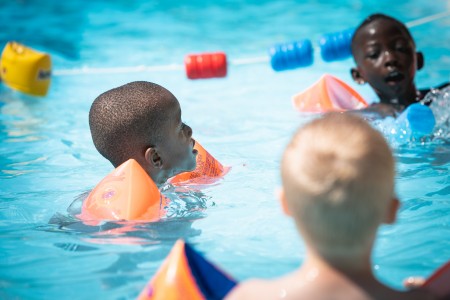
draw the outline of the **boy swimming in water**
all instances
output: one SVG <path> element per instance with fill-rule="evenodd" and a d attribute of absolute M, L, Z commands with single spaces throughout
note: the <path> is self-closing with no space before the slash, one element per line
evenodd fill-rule
<path fill-rule="evenodd" d="M 181 120 L 181 113 L 180 104 L 173 94 L 163 87 L 154 83 L 142 81 L 136 81 L 110 90 L 98 96 L 91 105 L 89 116 L 89 123 L 93 142 L 99 153 L 109 160 L 115 168 L 121 165 L 130 159 L 134 159 L 145 171 L 156 185 L 160 188 L 168 179 L 180 173 L 191 171 L 196 168 L 198 150 L 194 148 L 195 142 L 192 138 L 192 129 Z M 83 204 L 92 191 L 88 191 L 78 196 L 68 208 L 68 213 L 78 218 L 101 218 L 96 215 L 81 216 Z M 59 216 L 52 223 L 61 224 Z M 130 200 L 125 192 L 122 199 Z M 104 210 L 112 212 L 113 208 L 109 208 Z M 200 206 L 203 200 L 199 198 Z"/>
<path fill-rule="evenodd" d="M 371 266 L 371 254 L 377 230 L 382 223 L 394 223 L 399 203 L 394 192 L 395 163 L 390 149 L 382 135 L 359 117 L 351 114 L 331 113 L 313 121 L 299 130 L 288 145 L 282 157 L 281 170 L 283 189 L 280 195 L 281 205 L 285 213 L 293 218 L 297 228 L 304 240 L 307 252 L 303 264 L 297 271 L 275 280 L 252 280 L 238 285 L 229 295 L 227 299 L 408 299 L 434 299 L 427 291 L 418 289 L 404 292 L 394 290 L 380 283 L 374 276 Z"/>
<path fill-rule="evenodd" d="M 416 51 L 416 45 L 409 31 L 403 23 L 389 16 L 382 14 L 374 14 L 365 19 L 356 29 L 352 39 L 351 48 L 356 67 L 351 69 L 351 74 L 354 80 L 359 84 L 369 83 L 379 98 L 380 103 L 373 104 L 364 110 L 377 112 L 383 116 L 394 115 L 413 103 L 420 102 L 431 89 L 417 90 L 414 80 L 416 72 L 424 66 L 424 58 L 422 53 Z M 446 83 L 437 88 L 442 88 L 450 83 Z"/>
<path fill-rule="evenodd" d="M 196 157 L 197 151 L 193 149 L 195 142 L 192 138 L 192 129 L 181 120 L 181 111 L 179 103 L 173 94 L 163 87 L 154 83 L 142 81 L 136 81 L 110 90 L 97 97 L 92 104 L 89 114 L 89 123 L 93 142 L 98 151 L 116 167 L 129 159 L 135 159 L 159 187 L 169 178 L 183 172 L 195 170 L 196 165 Z"/>

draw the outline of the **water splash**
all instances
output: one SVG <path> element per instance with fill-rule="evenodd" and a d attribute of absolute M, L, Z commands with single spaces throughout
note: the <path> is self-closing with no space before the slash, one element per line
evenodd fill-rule
<path fill-rule="evenodd" d="M 450 137 L 450 85 L 442 89 L 433 89 L 425 96 L 424 100 L 425 102 L 432 101 L 430 105 L 431 110 L 432 110 L 436 120 L 436 124 L 433 135 L 435 138 L 448 140 Z"/>

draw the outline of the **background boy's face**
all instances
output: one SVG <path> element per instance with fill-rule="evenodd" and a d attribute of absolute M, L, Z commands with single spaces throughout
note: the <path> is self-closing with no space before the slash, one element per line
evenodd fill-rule
<path fill-rule="evenodd" d="M 359 31 L 355 37 L 353 47 L 354 58 L 357 65 L 356 69 L 363 80 L 369 83 L 378 95 L 383 99 L 395 99 L 404 94 L 410 92 L 409 89 L 415 89 L 414 84 L 414 78 L 417 67 L 415 47 L 413 42 L 407 34 L 395 22 L 384 19 L 378 19 L 366 25 Z"/>
<path fill-rule="evenodd" d="M 181 121 L 181 110 L 177 100 L 167 110 L 167 121 L 166 126 L 163 130 L 163 141 L 160 146 L 160 153 L 163 164 L 163 168 L 168 171 L 173 176 L 182 172 L 191 171 L 196 168 L 196 158 L 197 150 L 193 150 L 194 142 L 192 138 L 192 129 Z"/>

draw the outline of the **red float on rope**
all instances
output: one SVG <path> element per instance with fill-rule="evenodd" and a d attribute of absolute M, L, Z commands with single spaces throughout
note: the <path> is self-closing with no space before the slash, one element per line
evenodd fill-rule
<path fill-rule="evenodd" d="M 214 53 L 192 54 L 185 56 L 185 65 L 187 77 L 190 79 L 202 79 L 220 77 L 225 77 L 227 74 L 227 60 L 225 52 L 216 52 Z"/>

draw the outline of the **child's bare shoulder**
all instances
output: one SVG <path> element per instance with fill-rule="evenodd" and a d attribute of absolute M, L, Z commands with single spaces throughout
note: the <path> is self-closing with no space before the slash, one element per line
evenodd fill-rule
<path fill-rule="evenodd" d="M 235 300 L 244 299 L 248 300 L 255 299 L 295 299 L 299 300 L 304 299 L 330 299 L 330 293 L 324 289 L 310 288 L 306 287 L 302 288 L 291 284 L 289 294 L 285 288 L 290 285 L 286 281 L 287 277 L 282 279 L 272 281 L 266 280 L 254 279 L 243 282 L 235 287 L 227 296 L 226 300 Z M 382 288 L 377 292 L 370 292 L 359 289 L 358 291 L 352 290 L 348 290 L 344 289 L 338 289 L 333 295 L 333 299 L 358 299 L 362 300 L 377 299 L 383 299 L 387 300 L 391 299 L 400 300 L 439 300 L 427 291 L 422 289 L 418 289 L 405 292 L 395 291 L 388 288 Z"/>
<path fill-rule="evenodd" d="M 302 278 L 298 276 L 298 271 L 272 280 L 252 279 L 241 283 L 227 296 L 226 300 L 251 299 L 295 299 L 299 300 L 304 299 L 312 299 L 305 296 L 310 293 L 303 288 Z M 300 297 L 296 296 L 300 295 Z"/>
<path fill-rule="evenodd" d="M 270 285 L 270 282 L 263 280 L 255 279 L 245 281 L 236 286 L 227 296 L 226 300 L 250 299 L 257 299 L 260 295 L 264 295 L 268 290 L 267 285 Z"/>
<path fill-rule="evenodd" d="M 278 280 L 273 281 L 257 279 L 252 279 L 247 281 L 243 282 L 234 288 L 231 293 L 227 296 L 226 300 L 251 299 L 286 299 L 286 292 L 280 284 Z"/>

